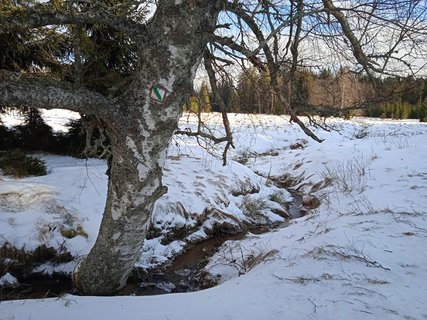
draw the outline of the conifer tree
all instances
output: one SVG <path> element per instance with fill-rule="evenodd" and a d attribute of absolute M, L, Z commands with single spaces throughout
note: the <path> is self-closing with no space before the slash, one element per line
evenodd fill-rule
<path fill-rule="evenodd" d="M 52 149 L 54 140 L 52 128 L 44 121 L 39 110 L 35 108 L 29 108 L 24 111 L 24 123 L 16 127 L 18 147 L 30 151 L 49 151 Z"/>
<path fill-rule="evenodd" d="M 200 90 L 198 94 L 198 103 L 199 107 L 201 110 L 201 112 L 209 112 L 211 111 L 211 107 L 209 93 L 207 85 L 204 81 L 201 86 Z"/>

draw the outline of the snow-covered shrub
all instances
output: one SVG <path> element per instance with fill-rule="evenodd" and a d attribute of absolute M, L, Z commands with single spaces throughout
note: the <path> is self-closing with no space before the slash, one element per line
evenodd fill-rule
<path fill-rule="evenodd" d="M 5 152 L 0 157 L 0 168 L 4 175 L 10 175 L 16 178 L 20 178 L 28 176 L 40 176 L 48 174 L 47 173 L 45 162 L 34 157 L 26 155 L 23 151 L 17 150 L 13 151 Z"/>
<path fill-rule="evenodd" d="M 245 215 L 252 218 L 256 218 L 262 215 L 263 210 L 267 208 L 266 203 L 262 198 L 254 198 L 249 196 L 245 196 L 242 201 L 242 209 Z"/>

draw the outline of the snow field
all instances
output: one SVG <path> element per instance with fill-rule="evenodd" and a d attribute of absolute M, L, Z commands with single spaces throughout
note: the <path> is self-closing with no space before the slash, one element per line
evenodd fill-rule
<path fill-rule="evenodd" d="M 201 213 L 206 207 L 215 207 L 241 220 L 247 219 L 241 208 L 245 195 L 231 195 L 237 189 L 258 188 L 258 192 L 245 196 L 266 199 L 279 190 L 268 181 L 288 175 L 294 180 L 294 188 L 307 195 L 315 196 L 321 200 L 321 206 L 306 216 L 292 221 L 289 226 L 258 235 L 250 234 L 243 240 L 227 241 L 206 266 L 206 271 L 220 282 L 219 286 L 198 292 L 138 297 L 83 297 L 68 295 L 55 299 L 16 301 L 1 301 L 0 306 L 0 319 L 73 319 L 77 318 L 132 319 L 318 319 L 427 319 L 426 299 L 427 295 L 427 125 L 411 121 L 397 121 L 357 118 L 350 121 L 331 119 L 326 123 L 337 131 L 314 130 L 325 142 L 319 144 L 303 136 L 302 132 L 285 117 L 230 115 L 237 148 L 231 152 L 228 166 L 222 168 L 221 161 L 211 156 L 193 140 L 178 136 L 170 148 L 163 181 L 170 191 L 156 204 L 153 221 L 164 228 L 194 223 L 192 214 Z M 31 249 L 42 243 L 54 246 L 64 243 L 73 255 L 85 254 L 94 242 L 100 222 L 106 191 L 105 164 L 98 160 L 85 161 L 63 157 L 43 156 L 51 172 L 46 176 L 16 180 L 0 176 L 0 241 Z M 185 245 L 178 240 L 162 246 L 158 237 L 145 242 L 138 265 L 146 267 L 166 261 Z M 57 229 L 73 227 L 82 226 L 87 235 L 65 240 Z M 195 118 L 183 116 L 181 126 L 188 127 L 195 126 Z M 212 126 L 221 126 L 219 117 L 210 114 L 207 121 Z M 200 229 L 189 236 L 203 236 Z M 271 220 L 275 218 L 268 209 L 265 213 Z M 289 194 L 284 194 L 284 199 L 291 200 Z M 53 230 L 45 229 L 41 226 L 50 226 Z"/>

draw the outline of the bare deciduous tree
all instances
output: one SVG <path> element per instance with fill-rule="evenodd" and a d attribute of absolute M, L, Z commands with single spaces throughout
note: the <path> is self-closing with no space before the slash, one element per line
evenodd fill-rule
<path fill-rule="evenodd" d="M 74 68 L 74 80 L 53 74 L 49 68 L 33 68 L 24 72 L 0 71 L 0 106 L 4 106 L 69 109 L 97 119 L 103 126 L 103 132 L 110 142 L 109 175 L 107 200 L 98 238 L 90 252 L 77 267 L 73 277 L 76 288 L 83 294 L 109 295 L 123 287 L 133 266 L 145 237 L 147 226 L 155 201 L 167 191 L 161 180 L 168 146 L 182 112 L 182 108 L 192 90 L 195 73 L 202 59 L 209 78 L 212 92 L 222 111 L 225 130 L 224 137 L 215 137 L 201 130 L 193 134 L 211 138 L 217 143 L 225 143 L 224 156 L 233 143 L 225 106 L 218 93 L 216 81 L 230 73 L 226 66 L 237 65 L 247 67 L 248 63 L 264 71 L 268 71 L 271 89 L 287 114 L 313 139 L 320 141 L 296 115 L 295 108 L 282 93 L 284 84 L 293 86 L 297 68 L 301 66 L 321 66 L 347 63 L 349 67 L 360 66 L 359 71 L 370 75 L 376 72 L 392 72 L 399 66 L 415 72 L 413 62 L 424 50 L 426 4 L 422 1 L 404 0 L 333 1 L 279 0 L 254 1 L 248 0 L 184 0 L 126 1 L 109 4 L 105 1 L 54 1 L 43 3 L 26 1 L 5 5 L 5 0 L 1 3 L 0 32 L 12 34 L 24 30 L 38 30 L 61 26 L 73 31 L 73 53 L 69 61 L 61 57 L 50 57 L 57 64 L 69 69 L 70 63 Z M 83 73 L 79 69 L 84 62 L 79 36 L 95 25 L 101 25 L 120 32 L 136 47 L 133 73 L 114 94 L 96 92 L 84 85 Z M 143 19 L 136 13 L 151 7 L 148 18 Z"/>

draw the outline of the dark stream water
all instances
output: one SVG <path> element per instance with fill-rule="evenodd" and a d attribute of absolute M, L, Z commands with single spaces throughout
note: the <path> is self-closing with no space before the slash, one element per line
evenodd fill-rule
<path fill-rule="evenodd" d="M 200 270 L 206 265 L 208 257 L 214 254 L 224 241 L 242 239 L 242 234 L 237 236 L 217 237 L 212 238 L 195 245 L 176 258 L 170 266 L 160 270 L 152 270 L 149 272 L 139 270 L 135 270 L 128 280 L 126 286 L 117 295 L 153 295 L 170 293 L 175 292 L 185 292 L 196 291 L 209 286 L 200 282 Z M 51 276 L 40 274 L 31 274 L 18 280 L 21 286 L 14 288 L 0 288 L 0 301 L 20 299 L 29 299 L 59 297 L 64 294 L 69 293 L 76 294 L 73 287 L 72 281 L 70 276 L 60 274 Z"/>

